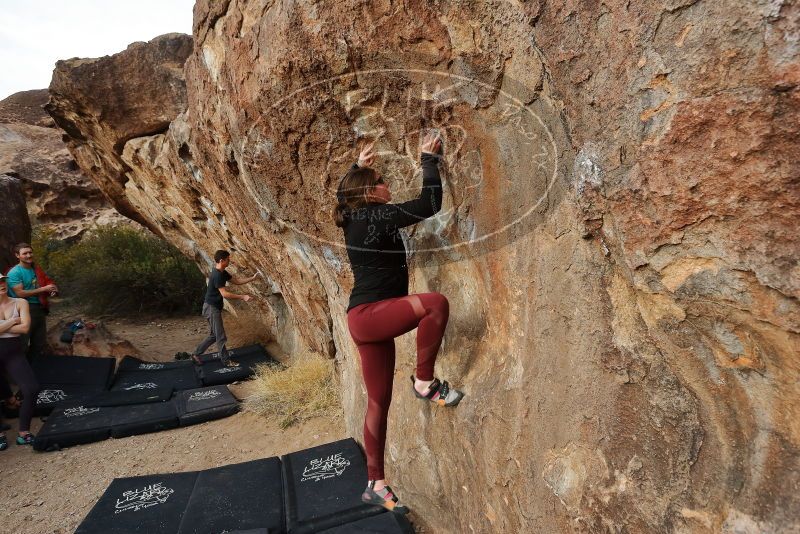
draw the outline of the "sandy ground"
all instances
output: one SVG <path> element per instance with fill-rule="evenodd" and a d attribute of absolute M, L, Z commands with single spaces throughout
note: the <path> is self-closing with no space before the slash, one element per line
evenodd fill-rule
<path fill-rule="evenodd" d="M 72 533 L 114 478 L 158 473 L 197 470 L 283 454 L 346 437 L 342 419 L 319 418 L 282 430 L 278 422 L 247 413 L 240 413 L 231 417 L 194 426 L 150 434 L 108 440 L 49 453 L 38 453 L 12 443 L 7 451 L 0 452 L 0 510 L 4 511 L 0 523 L 0 533 Z M 105 327 L 120 338 L 129 340 L 148 359 L 171 359 L 174 352 L 192 349 L 205 335 L 205 322 L 202 317 L 184 317 L 165 319 L 143 317 L 135 320 L 103 320 Z M 232 393 L 240 398 L 247 394 L 247 383 L 231 386 Z M 55 311 L 52 317 L 77 316 L 74 310 Z M 7 433 L 11 441 L 16 435 L 16 420 L 11 420 L 12 430 Z M 32 432 L 37 432 L 42 423 L 34 417 Z"/>
<path fill-rule="evenodd" d="M 171 317 L 162 317 L 143 315 L 127 318 L 111 318 L 83 313 L 77 308 L 66 304 L 56 305 L 48 318 L 49 340 L 52 346 L 61 346 L 57 340 L 60 333 L 58 325 L 80 318 L 87 322 L 99 323 L 117 339 L 130 342 L 138 353 L 137 356 L 147 360 L 169 360 L 179 351 L 191 352 L 206 335 L 207 325 L 206 321 L 201 315 L 194 315 Z M 228 346 L 238 346 L 237 340 L 231 339 Z"/>

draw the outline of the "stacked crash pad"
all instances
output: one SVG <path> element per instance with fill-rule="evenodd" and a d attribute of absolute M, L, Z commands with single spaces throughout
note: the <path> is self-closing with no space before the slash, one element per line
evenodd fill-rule
<path fill-rule="evenodd" d="M 36 404 L 39 415 L 52 413 L 38 434 L 34 446 L 35 450 L 52 450 L 113 437 L 118 438 L 195 424 L 231 415 L 239 410 L 238 402 L 223 385 L 251 377 L 257 364 L 275 363 L 260 344 L 231 350 L 239 366 L 222 367 L 217 354 L 203 356 L 207 363 L 200 367 L 190 361 L 148 362 L 128 356 L 123 359 L 114 375 L 114 358 L 93 358 L 66 356 L 45 356 L 34 360 L 34 371 L 43 387 Z M 227 372 L 215 372 L 220 369 L 231 369 Z"/>
<path fill-rule="evenodd" d="M 35 410 L 35 415 L 46 415 L 60 404 L 77 401 L 93 396 L 100 392 L 107 390 L 113 376 L 115 362 L 114 358 L 93 358 L 73 356 L 51 356 L 43 355 L 32 359 L 31 366 L 40 385 L 40 390 L 37 398 Z"/>
<path fill-rule="evenodd" d="M 215 385 L 227 384 L 249 378 L 253 375 L 257 365 L 275 363 L 263 347 L 257 344 L 230 350 L 231 355 L 239 365 L 235 367 L 226 367 L 221 364 L 218 352 L 201 356 L 206 365 L 197 367 L 190 361 L 149 362 L 126 355 L 114 374 L 115 358 L 62 356 L 39 356 L 33 360 L 32 367 L 40 385 L 36 408 L 36 415 L 48 415 L 55 407 L 82 401 L 104 391 L 128 391 L 152 389 L 170 389 L 177 391 Z"/>
<path fill-rule="evenodd" d="M 196 368 L 204 386 L 226 384 L 249 378 L 255 373 L 255 366 L 270 362 L 264 358 L 267 354 L 264 348 L 257 344 L 229 350 L 230 358 L 238 364 L 236 367 L 228 367 L 222 364 L 219 353 L 210 353 L 199 357 L 205 364 Z"/>
<path fill-rule="evenodd" d="M 261 345 L 256 344 L 229 350 L 230 357 L 237 365 L 233 367 L 223 366 L 218 353 L 209 353 L 199 357 L 205 364 L 197 367 L 189 360 L 166 362 L 147 362 L 127 355 L 120 363 L 112 389 L 125 389 L 153 387 L 171 384 L 176 391 L 193 387 L 227 384 L 250 378 L 254 374 L 256 366 L 260 364 L 274 364 L 275 362 Z"/>
<path fill-rule="evenodd" d="M 367 533 L 408 534 L 414 531 L 406 518 L 386 511 L 380 507 L 366 505 L 359 500 L 367 479 L 365 460 L 360 449 L 351 438 L 283 456 L 230 465 L 198 472 L 165 474 L 115 479 L 75 532 L 81 534 L 145 533 L 150 534 L 239 533 Z"/>
<path fill-rule="evenodd" d="M 57 450 L 61 448 L 102 440 L 110 437 L 119 438 L 191 425 L 228 416 L 238 411 L 240 405 L 224 385 L 206 388 L 199 388 L 180 392 L 176 395 L 166 395 L 166 390 L 135 390 L 124 396 L 115 391 L 109 392 L 76 404 L 64 406 L 55 409 L 37 434 L 34 443 L 34 449 L 40 451 Z M 126 403 L 137 395 L 139 403 Z"/>
<path fill-rule="evenodd" d="M 128 391 L 165 388 L 175 391 L 197 388 L 202 385 L 200 378 L 192 365 L 154 370 L 117 371 L 111 391 Z"/>

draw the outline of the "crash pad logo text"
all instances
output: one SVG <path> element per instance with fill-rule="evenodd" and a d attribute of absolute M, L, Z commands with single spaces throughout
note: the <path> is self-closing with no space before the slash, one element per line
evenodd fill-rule
<path fill-rule="evenodd" d="M 151 382 L 144 383 L 139 383 L 123 388 L 125 391 L 138 390 L 151 389 L 155 389 L 159 386 L 155 383 Z"/>
<path fill-rule="evenodd" d="M 350 461 L 342 457 L 342 452 L 323 458 L 315 459 L 311 460 L 308 465 L 304 468 L 301 481 L 305 481 L 312 480 L 317 481 L 326 479 L 341 475 L 350 464 Z"/>
<path fill-rule="evenodd" d="M 201 391 L 193 393 L 189 396 L 188 401 L 195 401 L 208 400 L 213 399 L 221 395 L 220 391 L 214 390 L 207 391 Z"/>
<path fill-rule="evenodd" d="M 64 391 L 60 389 L 45 389 L 40 391 L 37 397 L 37 404 L 42 404 L 58 402 L 58 401 L 65 400 L 67 397 Z"/>
<path fill-rule="evenodd" d="M 154 363 L 143 363 L 139 365 L 139 369 L 142 370 L 157 370 L 164 369 L 165 365 L 164 364 Z"/>
<path fill-rule="evenodd" d="M 115 514 L 127 511 L 137 511 L 161 504 L 164 504 L 174 492 L 173 489 L 162 486 L 162 483 L 156 483 L 147 486 L 141 489 L 132 490 L 124 492 L 121 499 L 117 499 L 115 507 Z"/>
<path fill-rule="evenodd" d="M 86 408 L 82 406 L 77 406 L 79 407 L 65 409 L 63 414 L 67 417 L 75 417 L 88 415 L 99 412 L 101 408 Z"/>

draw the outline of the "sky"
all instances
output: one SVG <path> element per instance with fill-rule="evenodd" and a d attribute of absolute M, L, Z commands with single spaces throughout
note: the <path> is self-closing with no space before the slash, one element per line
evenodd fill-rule
<path fill-rule="evenodd" d="M 125 49 L 132 42 L 150 40 L 159 35 L 174 32 L 191 34 L 193 0 L 0 0 L 0 100 L 18 91 L 45 88 L 49 86 L 55 62 L 60 59 L 99 57 L 116 53 Z"/>

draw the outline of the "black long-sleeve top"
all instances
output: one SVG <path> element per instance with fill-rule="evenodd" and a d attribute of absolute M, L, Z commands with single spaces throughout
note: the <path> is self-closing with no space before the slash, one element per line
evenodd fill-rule
<path fill-rule="evenodd" d="M 417 198 L 403 203 L 369 203 L 365 206 L 354 210 L 347 215 L 347 223 L 344 227 L 345 242 L 354 277 L 354 283 L 347 310 L 364 303 L 408 295 L 408 270 L 406 262 L 406 250 L 399 229 L 419 222 L 434 215 L 442 208 L 442 185 L 438 167 L 439 155 L 423 153 L 421 159 L 423 174 L 422 190 Z"/>

